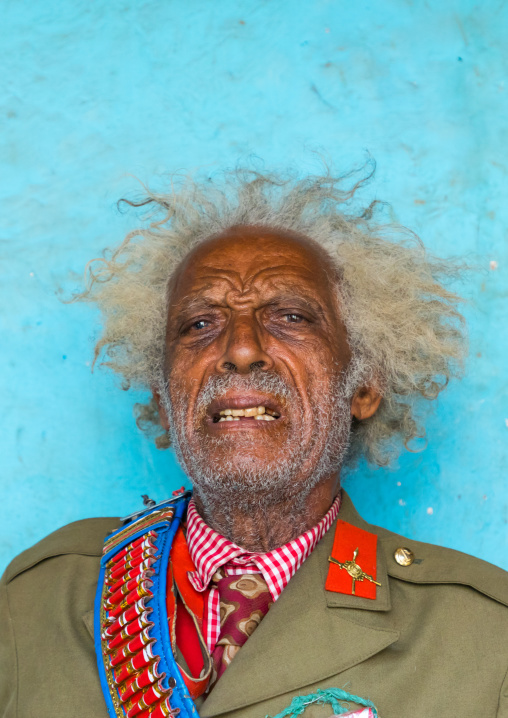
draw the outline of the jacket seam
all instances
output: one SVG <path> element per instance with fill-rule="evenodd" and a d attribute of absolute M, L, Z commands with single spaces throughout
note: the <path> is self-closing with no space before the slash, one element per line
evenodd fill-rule
<path fill-rule="evenodd" d="M 15 660 L 15 693 L 14 714 L 15 718 L 18 718 L 19 712 L 18 713 L 19 703 L 19 661 L 14 624 L 11 613 L 9 597 L 8 587 L 6 584 L 5 588 L 6 600 L 8 615 L 10 629 L 12 634 Z"/>
<path fill-rule="evenodd" d="M 78 556 L 101 558 L 102 554 L 102 551 L 82 551 L 59 551 L 42 556 L 36 559 L 32 562 L 24 566 L 10 575 L 7 567 L 6 572 L 6 585 L 10 584 L 13 580 L 25 572 L 30 570 L 44 561 L 62 556 L 69 556 L 73 555 Z"/>
<path fill-rule="evenodd" d="M 417 579 L 395 575 L 389 571 L 388 572 L 390 578 L 415 585 L 448 585 L 463 586 L 469 588 L 506 607 L 508 607 L 508 603 L 507 599 L 489 592 L 485 589 L 464 580 L 440 579 Z"/>
<path fill-rule="evenodd" d="M 508 667 L 502 682 L 499 694 L 498 704 L 496 714 L 497 717 L 498 715 L 499 717 L 501 708 L 502 708 L 501 703 L 502 698 L 504 698 L 503 693 L 504 687 L 508 680 Z"/>

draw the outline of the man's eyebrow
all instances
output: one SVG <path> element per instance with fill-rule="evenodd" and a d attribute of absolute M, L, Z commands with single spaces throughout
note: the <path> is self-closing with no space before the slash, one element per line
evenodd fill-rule
<path fill-rule="evenodd" d="M 319 316 L 324 316 L 326 313 L 325 308 L 316 298 L 305 293 L 299 289 L 295 291 L 277 292 L 267 301 L 267 304 L 272 305 L 279 304 L 277 305 L 286 304 L 289 306 L 295 304 L 304 304 L 306 305 Z"/>
<path fill-rule="evenodd" d="M 217 306 L 217 303 L 205 296 L 201 295 L 194 295 L 185 297 L 172 307 L 172 314 L 174 311 L 174 318 L 177 319 L 190 313 L 197 311 L 205 311 L 213 308 Z"/>

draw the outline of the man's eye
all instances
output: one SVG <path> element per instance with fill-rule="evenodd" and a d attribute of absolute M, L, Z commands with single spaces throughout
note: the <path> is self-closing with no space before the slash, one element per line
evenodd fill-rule
<path fill-rule="evenodd" d="M 191 328 L 194 329 L 201 330 L 205 328 L 210 324 L 207 320 L 199 320 L 197 321 L 191 325 Z"/>
<path fill-rule="evenodd" d="M 284 315 L 284 319 L 289 323 L 300 323 L 304 321 L 304 317 L 303 316 L 296 313 L 289 313 Z"/>

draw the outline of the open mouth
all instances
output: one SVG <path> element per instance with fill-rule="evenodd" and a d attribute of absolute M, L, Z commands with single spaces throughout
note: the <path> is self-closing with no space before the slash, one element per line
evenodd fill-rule
<path fill-rule="evenodd" d="M 218 423 L 236 421 L 276 421 L 281 416 L 278 412 L 265 406 L 264 405 L 241 408 L 225 408 L 213 414 L 213 423 Z"/>
<path fill-rule="evenodd" d="M 208 407 L 208 418 L 209 426 L 219 430 L 225 429 L 256 428 L 260 429 L 267 426 L 267 422 L 271 422 L 275 427 L 277 421 L 282 422 L 285 417 L 285 400 L 256 391 L 242 392 L 228 392 L 212 401 Z"/>

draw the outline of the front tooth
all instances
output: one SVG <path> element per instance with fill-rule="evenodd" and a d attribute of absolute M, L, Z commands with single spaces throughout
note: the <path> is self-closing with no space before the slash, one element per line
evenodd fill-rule
<path fill-rule="evenodd" d="M 264 417 L 265 421 L 274 421 L 275 419 L 274 417 L 267 414 L 265 414 Z"/>
<path fill-rule="evenodd" d="M 232 410 L 230 409 L 225 409 L 221 414 L 223 413 L 226 416 L 230 416 L 232 412 Z"/>
<path fill-rule="evenodd" d="M 232 416 L 236 417 L 243 416 L 244 416 L 244 410 L 242 409 L 235 409 L 237 410 L 232 410 Z"/>
<path fill-rule="evenodd" d="M 217 423 L 219 423 L 223 422 L 227 420 L 226 417 L 221 417 L 218 421 Z"/>
<path fill-rule="evenodd" d="M 253 407 L 244 410 L 244 416 L 249 417 L 256 416 L 258 412 L 258 411 L 257 407 Z"/>
<path fill-rule="evenodd" d="M 220 416 L 224 416 L 225 414 L 225 410 L 222 410 L 218 413 L 220 413 Z"/>
<path fill-rule="evenodd" d="M 240 418 L 238 417 L 231 417 L 233 421 L 240 421 Z"/>
<path fill-rule="evenodd" d="M 225 421 L 232 421 L 234 420 L 232 416 L 226 416 L 225 419 Z"/>
<path fill-rule="evenodd" d="M 258 415 L 262 415 L 265 414 L 265 407 L 263 406 L 258 406 L 257 409 L 257 413 Z"/>

